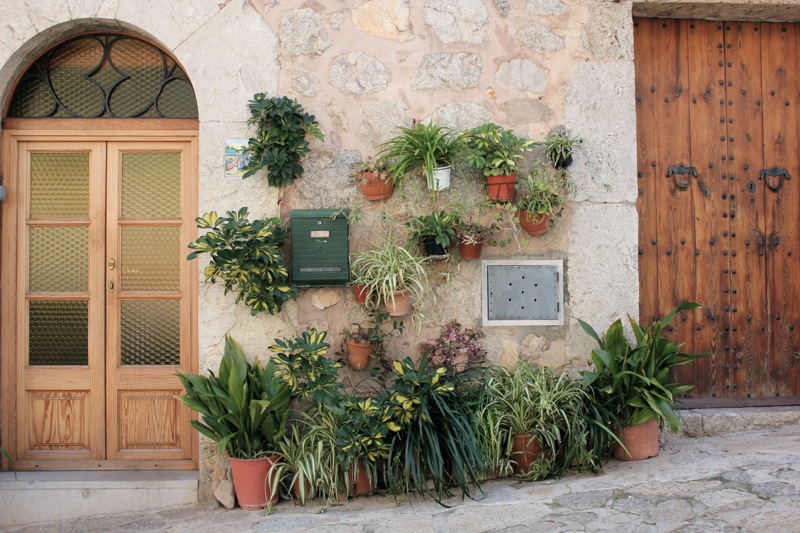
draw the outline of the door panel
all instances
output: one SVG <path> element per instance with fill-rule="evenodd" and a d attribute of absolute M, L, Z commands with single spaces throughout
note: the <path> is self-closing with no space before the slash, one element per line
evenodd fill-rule
<path fill-rule="evenodd" d="M 23 408 L 17 410 L 17 448 L 19 461 L 102 459 L 105 455 L 105 429 L 92 421 L 104 418 L 103 333 L 104 329 L 103 272 L 95 259 L 98 250 L 91 243 L 102 242 L 105 223 L 103 217 L 105 166 L 105 145 L 101 143 L 26 143 L 18 145 L 19 177 L 18 197 L 25 201 L 18 210 L 17 227 L 21 229 L 17 260 L 17 384 L 17 404 Z"/>
<path fill-rule="evenodd" d="M 195 238 L 193 220 L 196 210 L 196 140 L 154 142 L 7 142 L 16 148 L 16 187 L 9 190 L 17 200 L 16 292 L 15 320 L 16 392 L 15 453 L 19 469 L 144 468 L 193 468 L 197 453 L 189 422 L 193 415 L 174 397 L 183 390 L 174 372 L 193 370 L 195 312 L 191 296 L 198 279 L 182 253 Z"/>
<path fill-rule="evenodd" d="M 797 104 L 800 33 L 799 24 L 733 23 L 692 20 L 636 19 L 635 26 L 637 129 L 639 143 L 640 287 L 642 320 L 647 323 L 687 299 L 702 303 L 703 311 L 677 320 L 671 333 L 691 351 L 710 352 L 712 356 L 680 369 L 678 380 L 696 385 L 689 398 L 763 398 L 771 396 L 800 396 L 800 346 L 794 329 L 800 322 L 800 284 L 797 253 L 800 234 L 797 229 L 800 206 L 799 175 L 800 153 Z M 777 176 L 763 176 L 762 170 L 774 167 Z M 685 173 L 685 167 L 692 167 L 697 173 Z"/>
<path fill-rule="evenodd" d="M 173 397 L 183 390 L 174 370 L 189 368 L 190 348 L 188 341 L 190 310 L 188 299 L 182 296 L 191 292 L 188 267 L 182 253 L 191 238 L 186 222 L 192 218 L 181 209 L 182 183 L 188 183 L 190 145 L 186 143 L 110 143 L 108 161 L 108 242 L 106 311 L 108 316 L 107 359 L 108 451 L 110 459 L 184 459 L 190 435 L 187 424 L 179 422 L 191 418 L 186 408 Z"/>

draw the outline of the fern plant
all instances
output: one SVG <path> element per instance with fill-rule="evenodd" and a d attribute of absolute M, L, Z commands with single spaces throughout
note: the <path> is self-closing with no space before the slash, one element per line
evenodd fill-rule
<path fill-rule="evenodd" d="M 310 136 L 324 141 L 324 134 L 320 129 L 314 115 L 308 114 L 298 102 L 285 96 L 268 98 L 264 93 L 257 93 L 249 103 L 251 116 L 247 123 L 256 127 L 256 136 L 249 139 L 245 152 L 250 158 L 242 178 L 247 178 L 263 168 L 267 168 L 268 185 L 279 187 L 289 184 L 295 179 L 302 177 L 304 170 L 300 160 L 311 150 L 306 137 Z"/>

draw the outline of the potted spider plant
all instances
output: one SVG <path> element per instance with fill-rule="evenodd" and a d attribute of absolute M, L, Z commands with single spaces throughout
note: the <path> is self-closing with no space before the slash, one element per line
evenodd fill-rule
<path fill-rule="evenodd" d="M 521 227 L 530 235 L 537 235 L 547 232 L 561 215 L 566 199 L 574 196 L 576 189 L 576 185 L 567 171 L 550 168 L 534 168 L 524 180 L 521 188 L 521 192 L 515 203 L 518 219 Z"/>
<path fill-rule="evenodd" d="M 583 139 L 577 136 L 573 137 L 569 137 L 565 132 L 556 132 L 551 134 L 543 141 L 538 144 L 544 147 L 545 156 L 554 169 L 565 169 L 572 164 L 574 152 L 583 141 Z"/>
<path fill-rule="evenodd" d="M 371 305 L 384 305 L 391 316 L 402 316 L 412 311 L 414 301 L 420 303 L 428 288 L 427 275 L 424 266 L 427 259 L 418 255 L 394 239 L 390 231 L 384 234 L 379 233 L 380 243 L 369 243 L 366 250 L 356 254 L 352 265 L 355 273 L 354 283 L 369 287 L 370 301 Z"/>
<path fill-rule="evenodd" d="M 446 213 L 443 209 L 439 213 L 435 213 L 413 217 L 406 223 L 406 227 L 411 229 L 411 238 L 418 242 L 427 256 L 434 258 L 439 258 L 446 257 L 449 253 L 451 239 L 456 235 L 455 224 L 459 218 L 455 215 Z"/>
<path fill-rule="evenodd" d="M 239 505 L 244 509 L 259 509 L 278 502 L 279 490 L 269 484 L 269 474 L 278 461 L 278 442 L 282 439 L 292 390 L 276 373 L 277 367 L 272 359 L 263 367 L 257 359 L 251 364 L 247 361 L 240 345 L 231 337 L 226 336 L 224 354 L 217 373 L 204 376 L 187 372 L 177 374 L 186 392 L 176 397 L 184 404 L 201 415 L 199 420 L 191 421 L 191 426 L 218 444 L 219 451 L 227 454 L 230 459 L 235 493 Z"/>
<path fill-rule="evenodd" d="M 464 138 L 445 126 L 420 122 L 411 127 L 398 127 L 400 133 L 381 144 L 379 159 L 387 162 L 387 170 L 392 181 L 398 186 L 407 176 L 421 172 L 426 178 L 429 189 L 435 192 L 449 188 L 451 167 L 465 154 Z"/>
<path fill-rule="evenodd" d="M 465 160 L 468 165 L 480 170 L 487 182 L 487 192 L 490 198 L 497 202 L 507 202 L 513 200 L 516 191 L 517 175 L 520 161 L 524 158 L 524 154 L 532 148 L 533 142 L 517 136 L 511 131 L 507 130 L 496 124 L 489 122 L 470 130 L 465 136 L 465 142 L 467 149 Z"/>
<path fill-rule="evenodd" d="M 386 331 L 384 327 L 390 316 L 388 312 L 378 313 L 374 311 L 370 315 L 370 326 L 364 327 L 358 323 L 353 323 L 349 328 L 344 328 L 342 332 L 347 358 L 347 362 L 350 367 L 356 369 L 365 369 L 368 365 L 370 356 L 377 355 L 384 350 L 383 344 L 387 338 L 396 334 L 401 335 L 405 329 L 402 321 L 392 320 L 390 330 Z"/>

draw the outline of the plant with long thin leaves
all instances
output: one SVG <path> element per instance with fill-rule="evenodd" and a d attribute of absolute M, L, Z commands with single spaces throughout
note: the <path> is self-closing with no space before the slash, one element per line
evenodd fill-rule
<path fill-rule="evenodd" d="M 231 336 L 226 336 L 224 354 L 216 375 L 212 370 L 207 377 L 187 372 L 177 373 L 186 393 L 175 397 L 188 407 L 201 415 L 201 420 L 192 420 L 191 426 L 217 443 L 220 452 L 225 452 L 230 458 L 245 459 L 254 458 L 274 451 L 283 435 L 291 393 L 290 388 L 276 375 L 277 369 L 272 359 L 263 367 L 257 359 L 252 363 L 247 361 L 240 345 Z"/>
<path fill-rule="evenodd" d="M 585 332 L 598 342 L 599 348 L 593 350 L 591 355 L 595 370 L 582 372 L 584 386 L 595 388 L 595 394 L 604 396 L 617 420 L 625 425 L 635 425 L 654 419 L 661 423 L 666 422 L 673 432 L 678 433 L 680 420 L 673 406 L 683 393 L 692 389 L 693 385 L 682 385 L 674 381 L 670 374 L 679 366 L 690 364 L 695 360 L 710 354 L 694 354 L 681 352 L 682 343 L 676 344 L 663 335 L 663 330 L 678 313 L 684 313 L 701 307 L 698 303 L 686 302 L 677 306 L 661 320 L 657 320 L 644 329 L 629 314 L 628 318 L 636 340 L 636 345 L 632 346 L 625 337 L 621 320 L 614 321 L 602 338 L 584 321 L 578 320 Z"/>

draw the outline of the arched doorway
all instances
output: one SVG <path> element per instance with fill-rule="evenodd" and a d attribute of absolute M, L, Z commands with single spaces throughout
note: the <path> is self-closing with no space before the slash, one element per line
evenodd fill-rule
<path fill-rule="evenodd" d="M 191 414 L 173 397 L 182 391 L 174 372 L 196 370 L 196 270 L 184 260 L 186 246 L 196 237 L 193 220 L 197 212 L 197 106 L 189 79 L 174 59 L 153 44 L 133 36 L 115 33 L 92 33 L 70 38 L 51 47 L 25 70 L 5 107 L 2 157 L 7 199 L 2 205 L 2 244 L 0 348 L 2 352 L 2 431 L 4 446 L 12 450 L 18 469 L 195 469 L 197 462 L 197 440 L 190 430 Z"/>

